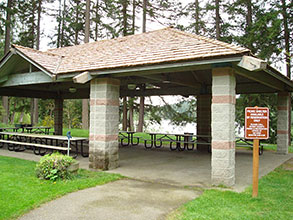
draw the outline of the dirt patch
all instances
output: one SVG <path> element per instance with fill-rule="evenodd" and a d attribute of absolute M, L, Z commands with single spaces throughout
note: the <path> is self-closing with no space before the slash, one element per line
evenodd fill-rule
<path fill-rule="evenodd" d="M 283 168 L 286 170 L 291 171 L 293 171 L 293 158 L 290 159 L 283 164 Z"/>

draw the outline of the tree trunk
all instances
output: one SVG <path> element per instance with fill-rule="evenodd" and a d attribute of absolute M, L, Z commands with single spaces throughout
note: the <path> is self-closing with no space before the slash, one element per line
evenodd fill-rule
<path fill-rule="evenodd" d="M 24 115 L 24 111 L 21 112 L 21 113 L 19 122 L 22 123 L 23 121 Z"/>
<path fill-rule="evenodd" d="M 246 20 L 247 24 L 247 27 L 248 29 L 250 25 L 251 27 L 252 21 L 252 5 L 251 0 L 246 0 L 247 2 L 247 16 Z"/>
<path fill-rule="evenodd" d="M 128 0 L 123 0 L 122 4 L 124 5 L 122 5 L 123 9 L 122 7 L 123 21 L 123 36 L 129 35 L 128 34 L 128 27 L 127 18 L 127 14 Z"/>
<path fill-rule="evenodd" d="M 11 27 L 11 13 L 10 11 L 12 7 L 12 4 L 13 0 L 8 0 L 7 4 L 6 17 L 5 35 L 5 41 L 4 54 L 8 53 L 8 52 L 10 48 L 10 41 L 11 35 L 10 37 Z"/>
<path fill-rule="evenodd" d="M 252 5 L 251 0 L 246 0 L 247 2 L 247 11 L 246 26 L 246 33 L 248 37 L 250 35 L 249 31 L 250 33 L 250 28 L 252 24 Z M 253 50 L 253 46 L 252 42 L 249 42 L 248 46 L 250 50 L 254 51 Z"/>
<path fill-rule="evenodd" d="M 136 0 L 133 0 L 133 7 L 132 22 L 132 34 L 135 34 L 135 23 L 136 11 L 135 13 L 136 7 Z"/>
<path fill-rule="evenodd" d="M 9 120 L 8 121 L 9 117 L 9 101 L 7 96 L 3 96 L 2 99 L 2 104 L 4 109 L 3 122 L 4 124 L 8 124 Z"/>
<path fill-rule="evenodd" d="M 88 99 L 82 99 L 82 129 L 89 129 L 89 115 L 88 110 L 89 112 L 88 107 Z"/>
<path fill-rule="evenodd" d="M 37 29 L 36 44 L 36 49 L 39 50 L 40 42 L 40 24 L 41 18 L 42 0 L 38 0 L 38 6 L 37 10 L 38 12 L 37 25 Z"/>
<path fill-rule="evenodd" d="M 143 0 L 143 12 L 142 27 L 142 31 L 143 33 L 146 32 L 146 19 L 147 5 L 147 0 Z"/>
<path fill-rule="evenodd" d="M 133 98 L 130 98 L 129 103 L 129 131 L 134 131 L 134 127 L 133 112 Z"/>
<path fill-rule="evenodd" d="M 88 129 L 89 127 L 89 122 L 88 105 L 88 99 L 83 99 L 82 102 L 82 129 Z M 85 29 L 85 37 L 84 42 L 87 43 L 89 42 L 90 28 L 90 0 L 86 0 L 86 12 Z"/>
<path fill-rule="evenodd" d="M 285 0 L 281 0 L 282 6 L 283 23 L 284 29 L 285 50 L 285 56 L 287 77 L 290 79 L 291 79 L 291 68 L 290 49 L 290 34 L 288 26 L 288 18 L 286 1 Z M 289 116 L 289 130 L 289 134 L 291 134 L 291 103 L 290 101 L 288 110 Z M 291 144 L 291 135 L 289 135 L 288 141 L 289 147 Z"/>
<path fill-rule="evenodd" d="M 38 100 L 36 97 L 34 100 L 34 123 L 32 124 L 37 125 L 38 123 L 39 116 L 38 107 Z"/>
<path fill-rule="evenodd" d="M 11 27 L 11 15 L 10 11 L 12 7 L 12 4 L 13 0 L 8 0 L 7 3 L 7 9 L 9 10 L 6 10 L 6 18 L 5 35 L 5 39 L 4 54 L 8 53 L 10 48 L 10 41 L 11 35 L 10 37 Z M 3 122 L 4 124 L 8 124 L 9 114 L 9 101 L 7 96 L 3 96 L 2 99 L 2 103 L 5 113 L 3 116 Z"/>
<path fill-rule="evenodd" d="M 59 0 L 59 10 L 58 15 L 59 19 L 58 24 L 57 41 L 57 47 L 58 49 L 61 45 L 61 31 L 62 17 L 61 19 L 62 14 L 62 10 L 61 8 L 62 4 L 61 0 Z"/>
<path fill-rule="evenodd" d="M 63 3 L 63 8 L 62 17 L 61 32 L 61 40 L 60 47 L 63 47 L 64 45 L 64 34 L 65 20 L 65 16 L 66 4 L 66 0 L 64 0 Z"/>
<path fill-rule="evenodd" d="M 139 114 L 139 120 L 137 128 L 138 133 L 143 131 L 144 119 L 144 101 L 145 97 L 143 96 L 140 97 Z M 144 0 L 143 3 L 143 26 L 142 31 L 143 33 L 146 32 L 146 18 L 147 4 L 147 0 Z M 145 89 L 145 85 L 142 85 L 141 88 L 143 90 Z"/>
<path fill-rule="evenodd" d="M 123 116 L 122 122 L 123 120 L 122 129 L 123 131 L 127 131 L 127 97 L 123 97 L 123 111 L 122 118 Z"/>
<path fill-rule="evenodd" d="M 195 0 L 195 33 L 198 34 L 199 34 L 199 1 L 197 0 Z"/>
<path fill-rule="evenodd" d="M 31 110 L 30 108 L 31 112 L 31 120 L 30 120 L 32 127 L 34 124 L 34 100 L 35 99 L 31 98 Z"/>
<path fill-rule="evenodd" d="M 76 20 L 75 21 L 77 25 L 79 18 L 79 10 L 78 6 L 79 4 L 79 0 L 76 0 L 76 17 L 75 18 Z M 78 46 L 78 39 L 79 31 L 77 27 L 77 26 L 76 24 L 75 31 L 75 42 L 74 40 L 76 46 L 77 44 Z"/>
<path fill-rule="evenodd" d="M 90 0 L 86 0 L 86 14 L 85 18 L 86 16 L 85 23 L 85 37 L 84 42 L 87 43 L 89 42 L 90 28 Z"/>
<path fill-rule="evenodd" d="M 215 7 L 216 13 L 216 20 L 215 18 L 216 24 L 216 39 L 219 40 L 220 38 L 220 15 L 219 11 L 220 5 L 220 0 L 216 0 L 215 3 L 216 1 L 216 9 Z"/>
<path fill-rule="evenodd" d="M 100 20 L 99 15 L 99 0 L 97 0 L 95 10 L 95 19 L 96 17 L 95 26 L 95 41 L 97 41 L 98 37 L 98 28 Z"/>
<path fill-rule="evenodd" d="M 143 132 L 144 118 L 144 101 L 145 101 L 144 97 L 140 97 L 139 113 L 139 121 L 137 129 L 137 132 Z"/>
<path fill-rule="evenodd" d="M 30 47 L 31 45 L 31 48 L 35 49 L 36 38 L 34 37 L 36 37 L 35 34 L 36 36 L 35 32 L 36 28 L 35 23 L 35 15 L 36 7 L 36 3 L 34 0 L 32 3 L 32 24 L 31 33 L 31 37 L 32 41 Z"/>
<path fill-rule="evenodd" d="M 290 34 L 288 26 L 288 20 L 287 7 L 286 2 L 285 0 L 281 0 L 282 4 L 282 12 L 283 18 L 284 34 L 285 46 L 286 68 L 287 76 L 290 80 L 291 78 L 291 69 L 290 52 Z"/>
<path fill-rule="evenodd" d="M 38 4 L 37 11 L 38 15 L 37 22 L 37 27 L 36 32 L 37 30 L 36 43 L 36 49 L 39 50 L 40 42 L 40 24 L 41 18 L 42 4 L 42 0 L 38 0 Z M 31 124 L 34 125 L 38 124 L 38 99 L 34 98 L 32 102 L 32 106 L 33 110 L 31 112 Z"/>

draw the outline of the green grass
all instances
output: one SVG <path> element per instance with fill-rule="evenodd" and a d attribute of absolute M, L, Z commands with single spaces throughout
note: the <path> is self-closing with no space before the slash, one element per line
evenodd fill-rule
<path fill-rule="evenodd" d="M 38 179 L 35 175 L 35 169 L 36 163 L 31 161 L 7 157 L 0 156 L 0 171 L 1 175 L 0 180 L 0 219 L 13 219 L 38 206 L 43 203 L 64 195 L 71 192 L 103 184 L 120 179 L 121 175 L 105 173 L 106 172 L 95 172 L 84 170 L 80 170 L 77 177 L 69 181 L 57 181 L 56 183 Z"/>
<path fill-rule="evenodd" d="M 251 219 L 256 220 L 260 219 L 281 220 L 289 220 L 293 219 L 293 171 L 288 171 L 280 167 L 261 179 L 259 183 L 259 194 L 257 198 L 252 198 L 251 196 L 252 190 L 250 186 L 244 193 L 238 193 L 229 191 L 211 190 L 207 190 L 198 198 L 186 204 L 180 208 L 169 217 L 169 219 L 183 220 L 210 219 L 214 220 L 231 219 L 245 219 L 249 220 Z"/>
<path fill-rule="evenodd" d="M 74 137 L 87 137 L 88 139 L 89 135 L 89 130 L 78 129 L 74 128 L 74 129 L 63 128 L 63 135 L 65 136 L 68 131 L 71 131 L 71 136 Z"/>

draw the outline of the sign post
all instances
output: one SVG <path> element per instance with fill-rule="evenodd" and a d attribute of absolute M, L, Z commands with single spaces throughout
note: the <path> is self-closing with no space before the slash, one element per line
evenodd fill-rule
<path fill-rule="evenodd" d="M 269 109 L 265 107 L 248 107 L 246 108 L 245 109 L 245 139 L 253 139 L 253 190 L 252 195 L 253 197 L 257 197 L 258 193 L 258 187 L 259 165 L 259 140 L 262 139 L 268 139 L 269 137 Z"/>
<path fill-rule="evenodd" d="M 69 156 L 70 148 L 70 139 L 72 138 L 71 133 L 69 130 L 66 135 L 68 139 L 68 145 L 67 152 L 67 156 Z"/>

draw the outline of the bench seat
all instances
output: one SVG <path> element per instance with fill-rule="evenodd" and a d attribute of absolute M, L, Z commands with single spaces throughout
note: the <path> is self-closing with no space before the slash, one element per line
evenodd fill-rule
<path fill-rule="evenodd" d="M 65 147 L 55 146 L 40 144 L 35 143 L 21 142 L 9 140 L 0 140 L 0 142 L 10 144 L 20 145 L 27 146 L 31 146 L 41 148 L 43 148 L 55 150 L 61 150 L 66 151 L 69 149 Z M 71 151 L 71 148 L 70 149 Z"/>

